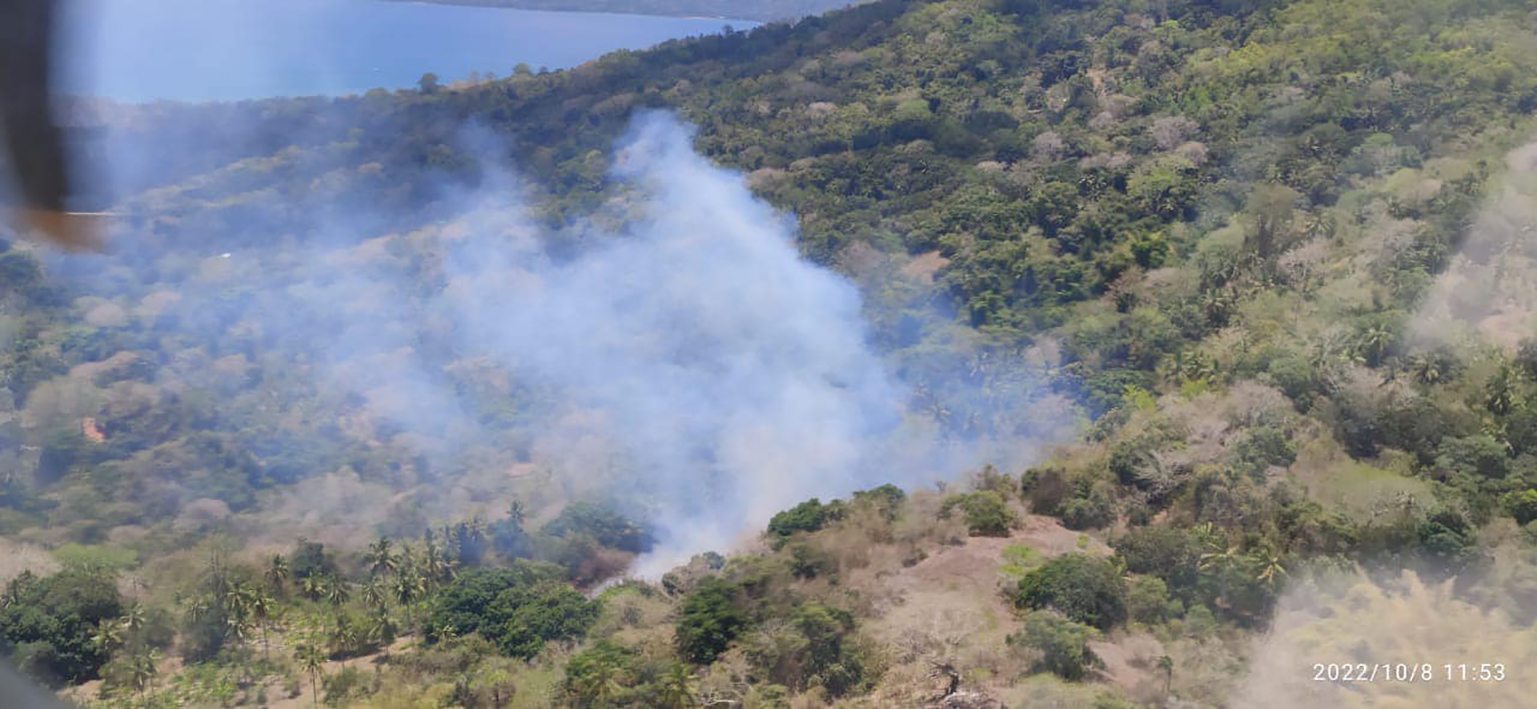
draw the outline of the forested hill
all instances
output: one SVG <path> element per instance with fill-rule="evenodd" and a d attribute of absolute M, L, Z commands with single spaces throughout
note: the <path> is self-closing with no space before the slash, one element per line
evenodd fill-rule
<path fill-rule="evenodd" d="M 513 8 L 529 10 L 595 12 L 653 15 L 676 17 L 708 17 L 767 22 L 793 20 L 823 13 L 856 4 L 855 0 L 426 0 L 450 4 Z"/>
<path fill-rule="evenodd" d="M 1530 232 L 1537 217 L 1537 6 L 1527 0 L 877 1 L 818 17 L 610 55 L 572 70 L 345 98 L 94 109 L 77 117 L 106 127 L 92 154 L 115 166 L 118 254 L 105 261 L 58 258 L 15 241 L 0 257 L 0 529 L 22 568 L 0 611 L 0 646 L 36 676 L 121 705 L 235 703 L 302 693 L 365 706 L 685 706 L 712 701 L 750 706 L 918 706 L 961 688 L 947 706 L 1369 705 L 1394 686 L 1309 683 L 1311 661 L 1394 662 L 1433 643 L 1451 655 L 1497 647 L 1510 668 L 1532 665 L 1537 604 L 1537 308 Z M 459 292 L 448 253 L 482 225 L 475 199 L 516 192 L 552 261 L 574 260 L 645 220 L 615 148 L 645 109 L 670 109 L 698 128 L 693 146 L 796 221 L 799 251 L 858 285 L 873 347 L 915 394 L 902 413 L 948 440 L 1054 440 L 1028 469 L 934 470 L 939 490 L 880 486 L 775 514 L 759 545 L 729 557 L 705 553 L 663 578 L 582 595 L 657 543 L 626 457 L 592 443 L 596 417 L 554 406 L 551 389 L 459 351 L 437 294 Z M 1501 684 L 1433 683 L 1426 704 L 1517 705 L 1537 689 L 1526 676 Z M 431 409 L 444 391 L 459 407 L 431 428 L 401 427 L 388 414 Z M 594 448 L 574 476 L 546 464 L 563 445 Z M 381 290 L 351 274 L 384 271 L 409 287 Z M 344 664 L 367 656 L 379 673 Z"/>

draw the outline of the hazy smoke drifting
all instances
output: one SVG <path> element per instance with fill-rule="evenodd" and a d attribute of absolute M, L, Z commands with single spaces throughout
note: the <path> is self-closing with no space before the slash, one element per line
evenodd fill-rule
<path fill-rule="evenodd" d="M 478 223 L 473 234 L 449 247 L 450 286 L 443 295 L 458 320 L 462 346 L 502 361 L 520 380 L 551 384 L 577 406 L 602 412 L 607 433 L 623 443 L 629 474 L 642 478 L 655 494 L 656 520 L 667 535 L 666 545 L 683 552 L 717 546 L 778 510 L 813 495 L 844 494 L 862 485 L 883 482 L 897 470 L 876 465 L 872 443 L 891 433 L 900 422 L 905 393 L 866 344 L 859 294 L 844 278 L 803 261 L 794 248 L 790 221 L 752 197 L 739 176 L 715 168 L 691 149 L 689 132 L 665 114 L 641 117 L 615 157 L 615 174 L 629 184 L 635 217 L 624 238 L 590 233 L 597 245 L 568 261 L 555 261 L 544 250 L 537 230 L 516 220 L 496 231 Z"/>
<path fill-rule="evenodd" d="M 692 132 L 668 114 L 642 114 L 608 160 L 618 190 L 589 221 L 553 229 L 533 217 L 537 204 L 509 167 L 484 161 L 489 178 L 473 191 L 445 181 L 431 215 L 288 206 L 280 185 L 262 186 L 300 154 L 248 161 L 182 188 L 145 192 L 129 202 L 147 223 L 119 239 L 120 254 L 103 262 L 57 261 L 54 273 L 109 301 L 96 307 L 106 328 L 134 322 L 154 333 L 169 360 L 160 385 L 229 391 L 229 411 L 255 411 L 260 431 L 232 413 L 226 425 L 234 440 L 272 453 L 318 437 L 346 436 L 412 460 L 387 481 L 339 468 L 303 471 L 305 477 L 335 475 L 254 513 L 363 530 L 400 519 L 380 486 L 415 489 L 422 515 L 439 520 L 500 513 L 516 490 L 510 470 L 543 469 L 559 489 L 534 505 L 585 496 L 606 498 L 658 527 L 662 545 L 636 569 L 652 575 L 702 549 L 725 549 L 780 510 L 812 496 L 836 496 L 888 482 L 910 487 L 949 477 L 986 462 L 1017 466 L 1034 456 L 1032 439 L 1062 436 L 1070 407 L 1040 395 L 1021 365 L 983 359 L 968 362 L 958 335 L 934 352 L 902 355 L 899 370 L 870 345 L 861 295 L 844 277 L 799 258 L 793 220 L 754 198 L 740 175 L 714 167 L 691 148 Z M 367 178 L 369 168 L 342 164 L 308 185 L 309 198 Z M 211 206 L 202 195 L 208 178 L 250 187 Z M 496 139 L 466 130 L 476 154 L 497 155 Z M 365 489 L 376 504 L 359 505 L 338 490 Z M 245 234 L 234 246 L 220 245 L 223 232 Z M 240 248 L 256 234 L 261 248 Z M 188 491 L 180 505 L 204 495 Z"/>
<path fill-rule="evenodd" d="M 1505 173 L 1494 182 L 1486 202 L 1449 267 L 1437 279 L 1434 287 L 1411 324 L 1411 335 L 1423 340 L 1452 342 L 1462 337 L 1476 336 L 1512 349 L 1522 337 L 1531 335 L 1537 312 L 1537 283 L 1530 276 L 1537 271 L 1537 190 L 1537 142 L 1512 151 L 1505 156 Z M 1437 190 L 1442 188 L 1439 182 L 1430 181 Z"/>
<path fill-rule="evenodd" d="M 1255 644 L 1248 675 L 1230 705 L 1258 709 L 1278 709 L 1302 706 L 1337 707 L 1499 707 L 1528 705 L 1537 687 L 1537 677 L 1527 670 L 1537 659 L 1537 635 L 1528 616 L 1515 618 L 1496 607 L 1510 604 L 1509 595 L 1529 592 L 1529 588 L 1489 579 L 1479 602 L 1453 592 L 1453 582 L 1430 583 L 1407 571 L 1397 578 L 1372 578 L 1362 573 L 1295 582 L 1281 598 L 1271 630 Z M 1329 664 L 1366 667 L 1366 681 L 1328 681 Z M 1487 677 L 1478 677 L 1484 663 L 1504 666 Z M 1399 664 L 1414 667 L 1414 681 L 1399 676 Z M 1317 664 L 1324 664 L 1325 680 L 1316 682 Z M 1393 678 L 1387 678 L 1385 665 L 1392 666 Z"/>

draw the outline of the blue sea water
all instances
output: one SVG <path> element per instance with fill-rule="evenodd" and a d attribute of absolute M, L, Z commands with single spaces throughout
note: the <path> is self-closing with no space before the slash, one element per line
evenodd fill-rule
<path fill-rule="evenodd" d="M 570 67 L 618 49 L 641 49 L 669 39 L 720 32 L 728 24 L 740 30 L 755 26 L 748 21 L 587 13 L 547 12 L 373 0 L 64 0 L 59 77 L 65 91 L 129 102 L 230 100 L 299 95 L 335 95 L 414 86 L 424 73 L 436 73 L 444 83 L 468 77 L 472 71 L 507 76 L 518 63 L 553 69 Z"/>

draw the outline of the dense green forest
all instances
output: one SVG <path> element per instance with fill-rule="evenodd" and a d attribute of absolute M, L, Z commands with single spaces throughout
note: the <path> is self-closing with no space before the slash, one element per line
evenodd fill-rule
<path fill-rule="evenodd" d="M 89 706 L 649 707 L 996 706 L 1521 706 L 1536 688 L 1537 529 L 1537 251 L 1537 5 L 1527 0 L 880 0 L 823 16 L 615 54 L 567 71 L 348 98 L 78 109 L 113 138 L 87 144 L 89 157 L 116 164 L 112 259 L 63 258 L 14 239 L 0 253 L 0 538 L 11 560 L 1 567 L 0 646 L 25 672 Z M 475 228 L 462 195 L 500 189 L 499 165 L 516 166 L 520 198 L 557 257 L 593 248 L 593 224 L 617 235 L 639 218 L 616 146 L 645 109 L 671 110 L 698 128 L 693 146 L 795 222 L 798 251 L 858 286 L 871 345 L 915 394 L 906 414 L 952 440 L 1021 441 L 1034 463 L 932 471 L 933 486 L 875 485 L 786 507 L 748 541 L 706 550 L 655 579 L 616 578 L 659 543 L 622 456 L 596 456 L 573 476 L 548 466 L 529 423 L 551 416 L 550 392 L 459 353 L 429 294 L 453 290 L 443 254 Z M 341 386 L 299 336 L 270 327 L 268 279 L 313 270 L 323 260 L 322 283 L 347 285 L 347 268 L 382 268 L 415 284 L 402 314 L 369 311 L 370 291 L 352 291 L 329 330 L 365 338 L 346 318 L 409 324 L 400 340 L 465 407 L 469 430 L 403 431 L 386 417 L 394 359 L 339 356 L 355 387 Z M 1504 664 L 1504 682 L 1312 683 L 1315 662 L 1428 662 Z M 410 390 L 404 408 L 427 405 L 429 391 Z"/>

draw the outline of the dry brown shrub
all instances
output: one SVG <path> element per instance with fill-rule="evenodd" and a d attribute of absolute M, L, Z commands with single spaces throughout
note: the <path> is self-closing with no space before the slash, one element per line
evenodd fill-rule
<path fill-rule="evenodd" d="M 42 577 L 60 570 L 61 566 L 47 550 L 35 545 L 4 538 L 0 538 L 0 588 L 27 570 Z"/>

